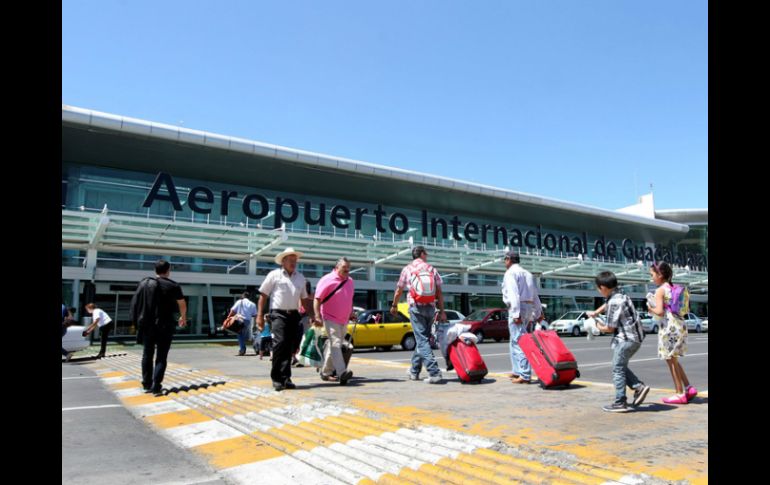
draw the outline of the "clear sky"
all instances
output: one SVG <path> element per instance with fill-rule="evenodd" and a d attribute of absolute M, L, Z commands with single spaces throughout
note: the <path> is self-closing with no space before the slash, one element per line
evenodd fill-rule
<path fill-rule="evenodd" d="M 653 184 L 657 209 L 708 207 L 708 34 L 707 2 L 690 0 L 482 1 L 226 1 L 62 0 L 62 102 L 71 105 L 407 169 L 611 209 L 632 205 Z"/>

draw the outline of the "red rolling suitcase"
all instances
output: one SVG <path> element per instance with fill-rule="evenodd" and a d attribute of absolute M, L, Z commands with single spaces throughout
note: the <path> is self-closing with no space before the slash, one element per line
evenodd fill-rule
<path fill-rule="evenodd" d="M 541 387 L 546 388 L 558 386 L 568 386 L 575 378 L 580 376 L 575 357 L 564 344 L 555 331 L 546 331 L 536 330 L 535 332 L 526 334 L 521 336 L 518 343 L 525 354 L 534 371 L 538 377 Z"/>
<path fill-rule="evenodd" d="M 488 372 L 487 368 L 475 344 L 471 341 L 466 342 L 461 338 L 459 338 L 449 345 L 448 350 L 449 358 L 455 370 L 460 378 L 463 382 L 480 382 Z"/>

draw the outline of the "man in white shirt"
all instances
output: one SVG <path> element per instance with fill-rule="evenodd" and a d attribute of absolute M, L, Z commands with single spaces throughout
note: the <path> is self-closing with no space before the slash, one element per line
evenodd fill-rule
<path fill-rule="evenodd" d="M 86 311 L 92 314 L 92 324 L 83 332 L 83 336 L 87 336 L 98 326 L 100 333 L 101 347 L 99 352 L 96 357 L 98 359 L 104 358 L 106 352 L 107 340 L 110 332 L 114 330 L 111 317 L 103 310 L 96 307 L 94 303 L 89 303 L 85 305 Z"/>
<path fill-rule="evenodd" d="M 502 292 L 503 300 L 508 308 L 508 321 L 510 337 L 510 348 L 512 368 L 512 382 L 522 384 L 531 382 L 531 367 L 524 353 L 518 344 L 519 338 L 526 333 L 535 320 L 542 321 L 542 309 L 535 280 L 531 273 L 519 265 L 520 255 L 510 250 L 505 256 L 505 264 L 507 269 L 502 284 Z"/>
<path fill-rule="evenodd" d="M 251 331 L 257 312 L 256 304 L 250 300 L 250 295 L 248 292 L 244 292 L 240 300 L 237 301 L 230 310 L 236 314 L 242 316 L 243 327 L 238 334 L 239 350 L 238 356 L 242 356 L 245 355 L 246 349 L 246 343 L 250 336 Z"/>
<path fill-rule="evenodd" d="M 291 248 L 287 248 L 275 257 L 275 262 L 282 267 L 272 271 L 266 276 L 259 290 L 260 295 L 257 307 L 257 323 L 259 330 L 263 331 L 265 318 L 263 313 L 266 301 L 270 298 L 270 310 L 269 315 L 273 337 L 273 355 L 271 375 L 274 389 L 278 391 L 297 388 L 291 381 L 291 360 L 300 340 L 300 315 L 299 311 L 301 300 L 309 298 L 306 288 L 306 281 L 303 275 L 296 270 L 297 262 L 303 253 L 295 251 Z"/>

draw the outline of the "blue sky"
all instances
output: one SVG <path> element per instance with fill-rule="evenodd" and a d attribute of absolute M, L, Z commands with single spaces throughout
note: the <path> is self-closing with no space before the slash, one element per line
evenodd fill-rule
<path fill-rule="evenodd" d="M 62 103 L 371 162 L 613 209 L 633 204 L 653 183 L 657 209 L 708 207 L 708 37 L 707 1 L 464 1 L 176 1 L 62 1 Z"/>

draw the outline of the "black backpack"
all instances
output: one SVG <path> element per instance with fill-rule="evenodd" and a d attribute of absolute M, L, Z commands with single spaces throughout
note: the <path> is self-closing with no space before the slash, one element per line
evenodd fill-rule
<path fill-rule="evenodd" d="M 129 320 L 137 325 L 137 341 L 141 342 L 141 333 L 142 329 L 150 325 L 158 325 L 159 287 L 160 289 L 158 278 L 154 277 L 145 277 L 139 284 L 135 293 L 132 298 L 129 315 Z"/>

